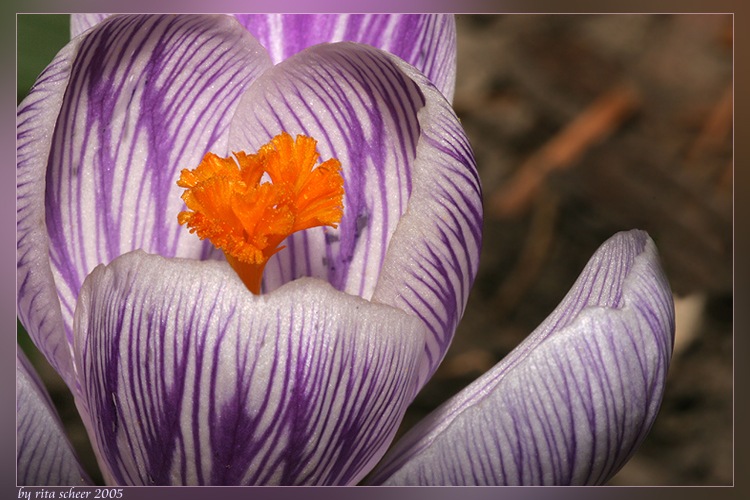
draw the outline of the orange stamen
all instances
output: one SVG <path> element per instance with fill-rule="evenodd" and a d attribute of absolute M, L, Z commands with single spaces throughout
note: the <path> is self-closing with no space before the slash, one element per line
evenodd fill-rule
<path fill-rule="evenodd" d="M 177 185 L 186 189 L 182 196 L 188 210 L 178 213 L 178 222 L 203 239 L 208 238 L 215 246 L 223 251 L 229 263 L 250 290 L 256 294 L 260 293 L 263 270 L 270 257 L 285 247 L 279 246 L 285 238 L 294 232 L 317 226 L 337 227 L 343 213 L 343 180 L 340 161 L 332 158 L 315 167 L 320 155 L 316 151 L 316 140 L 300 134 L 294 139 L 285 131 L 260 148 L 256 154 L 234 153 L 234 158 L 222 158 L 209 152 L 194 170 L 182 169 Z M 265 173 L 271 181 L 260 183 Z"/>

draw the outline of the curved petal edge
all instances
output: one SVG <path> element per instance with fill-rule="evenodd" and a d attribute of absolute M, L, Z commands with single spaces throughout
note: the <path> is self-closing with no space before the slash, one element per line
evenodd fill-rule
<path fill-rule="evenodd" d="M 16 397 L 17 419 L 16 423 L 17 449 L 17 485 L 22 486 L 81 486 L 92 483 L 81 467 L 74 450 L 64 433 L 62 424 L 49 396 L 41 381 L 23 352 L 17 347 L 16 380 Z"/>
<path fill-rule="evenodd" d="M 417 425 L 388 454 L 371 479 L 372 484 L 403 485 L 463 485 L 468 484 L 537 485 L 603 484 L 623 466 L 648 433 L 659 411 L 672 349 L 674 329 L 674 310 L 670 288 L 661 269 L 655 245 L 644 231 L 617 233 L 596 252 L 567 296 L 546 321 L 500 363 Z"/>
<path fill-rule="evenodd" d="M 49 255 L 50 241 L 44 214 L 45 180 L 45 170 L 48 163 L 52 139 L 52 130 L 57 120 L 64 93 L 68 83 L 71 66 L 80 41 L 75 41 L 65 46 L 39 76 L 29 94 L 19 106 L 17 112 L 16 229 L 17 247 L 17 309 L 19 318 L 35 344 L 70 387 L 74 389 L 74 370 L 71 351 L 72 333 L 66 326 L 66 317 L 72 317 L 72 310 L 62 309 L 55 285 L 55 272 Z"/>

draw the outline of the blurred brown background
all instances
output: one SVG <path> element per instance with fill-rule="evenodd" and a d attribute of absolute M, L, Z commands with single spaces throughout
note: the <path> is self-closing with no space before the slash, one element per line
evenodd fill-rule
<path fill-rule="evenodd" d="M 729 15 L 514 15 L 458 16 L 458 78 L 454 105 L 474 148 L 485 196 L 484 244 L 478 277 L 452 348 L 431 383 L 420 393 L 403 427 L 408 426 L 499 361 L 555 308 L 597 247 L 616 232 L 636 228 L 647 230 L 657 245 L 675 296 L 677 316 L 675 349 L 662 408 L 650 435 L 627 466 L 610 483 L 614 485 L 727 485 L 733 483 L 732 193 L 733 57 L 733 18 Z"/>

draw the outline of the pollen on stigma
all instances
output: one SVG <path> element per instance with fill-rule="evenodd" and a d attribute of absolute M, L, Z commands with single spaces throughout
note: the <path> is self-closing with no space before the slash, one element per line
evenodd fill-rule
<path fill-rule="evenodd" d="M 223 251 L 229 263 L 250 290 L 256 294 L 260 294 L 263 270 L 269 258 L 285 247 L 279 246 L 285 238 L 295 232 L 317 226 L 337 227 L 343 213 L 344 183 L 339 160 L 333 158 L 317 165 L 319 158 L 314 139 L 300 134 L 294 139 L 287 132 L 282 132 L 253 154 L 235 152 L 234 157 L 222 158 L 209 152 L 195 169 L 182 169 L 177 185 L 186 189 L 182 196 L 188 210 L 178 213 L 178 221 L 201 239 L 209 239 L 215 246 Z"/>

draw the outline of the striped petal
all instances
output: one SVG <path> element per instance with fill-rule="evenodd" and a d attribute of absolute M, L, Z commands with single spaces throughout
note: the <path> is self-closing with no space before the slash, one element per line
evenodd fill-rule
<path fill-rule="evenodd" d="M 110 15 L 108 14 L 83 13 L 79 14 L 71 14 L 70 24 L 71 38 L 75 38 L 102 21 Z"/>
<path fill-rule="evenodd" d="M 266 47 L 275 65 L 280 62 L 311 46 L 321 43 L 348 41 L 366 44 L 385 50 L 399 57 L 422 71 L 450 101 L 454 94 L 456 66 L 456 36 L 455 21 L 452 15 L 396 14 L 323 14 L 309 15 L 287 14 L 236 14 L 237 19 Z"/>
<path fill-rule="evenodd" d="M 34 342 L 50 363 L 70 386 L 74 387 L 75 379 L 70 346 L 72 342 L 72 306 L 62 311 L 55 284 L 55 271 L 51 265 L 49 253 L 50 243 L 44 218 L 45 171 L 51 146 L 52 132 L 60 108 L 70 72 L 71 63 L 77 49 L 78 40 L 67 45 L 41 74 L 27 97 L 20 105 L 17 112 L 17 218 L 17 309 L 19 318 Z"/>
<path fill-rule="evenodd" d="M 470 144 L 460 123 L 448 102 L 415 68 L 394 59 L 401 71 L 419 85 L 425 103 L 417 115 L 421 131 L 412 170 L 412 189 L 408 207 L 391 238 L 372 300 L 399 308 L 420 318 L 429 328 L 417 390 L 429 379 L 445 355 L 463 313 L 478 267 L 482 235 L 482 198 L 480 182 Z"/>
<path fill-rule="evenodd" d="M 231 126 L 230 149 L 254 151 L 281 131 L 314 137 L 322 158 L 339 158 L 345 180 L 344 216 L 337 230 L 319 228 L 295 234 L 286 240 L 287 248 L 273 257 L 265 269 L 265 289 L 270 290 L 301 276 L 321 277 L 338 289 L 374 301 L 390 304 L 421 318 L 432 330 L 426 344 L 420 383 L 425 381 L 441 360 L 461 316 L 477 266 L 481 234 L 481 194 L 473 157 L 466 137 L 450 105 L 425 76 L 401 60 L 367 45 L 344 43 L 317 45 L 285 60 L 263 74 L 246 92 Z"/>
<path fill-rule="evenodd" d="M 19 313 L 35 340 L 51 337 L 45 330 L 58 329 L 60 314 L 70 340 L 72 316 L 78 291 L 85 276 L 97 265 L 136 248 L 168 255 L 207 257 L 211 249 L 177 226 L 176 215 L 183 207 L 176 181 L 180 168 L 195 165 L 207 150 L 221 151 L 226 148 L 228 124 L 244 87 L 271 63 L 263 48 L 234 19 L 224 16 L 112 16 L 72 42 L 45 74 L 41 84 L 19 108 L 19 152 L 18 179 L 24 187 L 18 194 L 19 276 L 28 276 L 19 282 Z M 59 346 L 59 333 L 50 347 L 41 347 L 70 384 L 69 369 Z M 55 285 L 60 305 L 49 291 Z"/>
<path fill-rule="evenodd" d="M 264 296 L 253 296 L 225 262 L 170 259 L 134 251 L 94 270 L 84 283 L 76 313 L 76 351 L 86 396 L 96 419 L 89 429 L 107 481 L 122 484 L 354 484 L 382 457 L 408 404 L 425 331 L 419 320 L 398 310 L 343 293 L 316 279 L 298 280 Z"/>
<path fill-rule="evenodd" d="M 81 467 L 70 443 L 66 437 L 60 420 L 46 389 L 21 349 L 17 349 L 16 376 L 16 412 L 17 484 L 21 486 L 78 486 L 90 484 L 88 477 Z"/>
<path fill-rule="evenodd" d="M 674 312 L 670 290 L 660 266 L 655 246 L 643 231 L 616 234 L 594 256 L 562 303 L 540 327 L 502 362 L 421 422 L 390 451 L 373 479 L 373 484 L 402 484 L 459 485 L 472 484 L 535 485 L 603 484 L 622 467 L 647 434 L 660 407 L 672 346 L 674 327 Z"/>
<path fill-rule="evenodd" d="M 385 50 L 399 57 L 417 68 L 426 75 L 448 100 L 452 101 L 455 88 L 456 62 L 456 29 L 454 15 L 430 14 L 237 14 L 235 16 L 261 43 L 268 50 L 274 65 L 315 44 L 348 41 L 366 44 Z M 106 18 L 107 14 L 73 14 L 71 21 L 72 36 L 77 36 Z"/>

